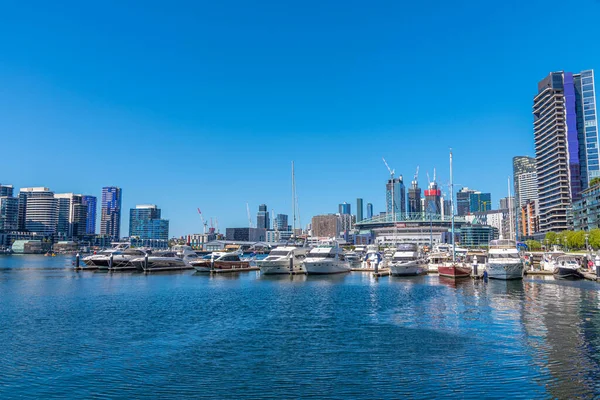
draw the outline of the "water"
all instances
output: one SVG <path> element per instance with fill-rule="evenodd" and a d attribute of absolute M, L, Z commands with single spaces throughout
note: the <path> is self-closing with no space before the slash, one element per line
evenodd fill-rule
<path fill-rule="evenodd" d="M 374 278 L 364 272 L 322 277 L 265 277 L 256 272 L 231 275 L 196 275 L 192 271 L 159 274 L 72 272 L 69 257 L 0 256 L 0 399 L 11 398 L 331 398 L 371 399 L 376 398 L 592 398 L 600 395 L 600 286 L 593 282 L 558 282 L 551 279 L 531 278 L 515 282 L 446 281 L 436 276 L 412 278 Z"/>

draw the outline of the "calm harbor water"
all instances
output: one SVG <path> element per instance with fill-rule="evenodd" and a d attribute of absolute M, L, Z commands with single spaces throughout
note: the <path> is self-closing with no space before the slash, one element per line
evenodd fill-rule
<path fill-rule="evenodd" d="M 600 396 L 600 286 L 593 282 L 557 282 L 552 279 L 528 278 L 523 281 L 447 281 L 436 276 L 376 279 L 365 273 L 318 277 L 265 277 L 256 272 L 213 276 L 196 274 L 191 271 L 159 274 L 72 272 L 72 257 L 0 256 L 0 398 L 302 398 L 430 398 L 442 396 L 460 398 L 591 398 Z"/>

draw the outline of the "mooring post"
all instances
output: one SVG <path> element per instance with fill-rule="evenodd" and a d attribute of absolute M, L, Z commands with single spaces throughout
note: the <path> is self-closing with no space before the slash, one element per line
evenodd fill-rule
<path fill-rule="evenodd" d="M 80 267 L 80 254 L 78 253 L 76 254 L 75 269 L 77 269 L 77 271 Z"/>
<path fill-rule="evenodd" d="M 293 254 L 290 258 L 289 263 L 289 270 L 290 274 L 293 274 L 294 258 Z"/>
<path fill-rule="evenodd" d="M 109 257 L 109 270 L 112 270 L 113 266 L 113 258 L 114 256 L 112 252 Z"/>

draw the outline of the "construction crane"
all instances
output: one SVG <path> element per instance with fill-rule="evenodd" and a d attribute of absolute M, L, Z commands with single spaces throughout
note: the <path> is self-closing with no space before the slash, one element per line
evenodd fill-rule
<path fill-rule="evenodd" d="M 203 225 L 203 234 L 206 234 L 207 226 L 208 225 L 207 221 L 204 220 L 201 210 L 198 207 L 197 209 L 199 216 L 200 214 L 201 221 Z M 212 226 L 212 223 L 211 224 Z"/>
<path fill-rule="evenodd" d="M 385 158 L 382 157 L 384 163 L 390 173 L 392 181 L 394 178 L 395 170 L 392 170 L 389 166 L 385 159 Z"/>
<path fill-rule="evenodd" d="M 248 203 L 246 204 L 247 208 L 247 214 L 249 226 L 251 228 L 253 227 L 250 211 L 249 205 Z"/>
<path fill-rule="evenodd" d="M 390 174 L 391 184 L 391 200 L 392 220 L 394 222 L 396 222 L 395 215 L 395 207 L 394 178 L 395 170 L 392 170 L 389 166 L 384 157 L 382 157 L 384 163 L 388 170 Z"/>
<path fill-rule="evenodd" d="M 428 181 L 428 185 L 430 186 L 431 185 L 431 181 L 430 176 L 428 172 L 426 172 L 427 177 Z"/>
<path fill-rule="evenodd" d="M 418 181 L 419 167 L 420 166 L 417 166 L 416 171 L 414 177 L 414 182 L 417 182 Z"/>

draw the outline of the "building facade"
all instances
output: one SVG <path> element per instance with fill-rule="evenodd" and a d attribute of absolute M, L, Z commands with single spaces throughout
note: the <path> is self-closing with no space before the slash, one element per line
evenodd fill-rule
<path fill-rule="evenodd" d="M 408 191 L 408 213 L 422 213 L 421 200 L 421 190 L 418 185 L 418 181 L 416 179 L 411 182 L 411 185 Z"/>
<path fill-rule="evenodd" d="M 386 212 L 391 215 L 392 214 L 396 215 L 400 217 L 406 213 L 406 198 L 405 187 L 403 183 L 403 177 L 401 176 L 396 178 L 388 180 L 386 184 Z"/>
<path fill-rule="evenodd" d="M 497 228 L 487 225 L 472 224 L 474 225 L 463 225 L 460 229 L 460 244 L 464 247 L 488 247 L 490 240 L 497 239 L 499 234 Z"/>
<path fill-rule="evenodd" d="M 334 238 L 339 236 L 341 231 L 341 227 L 340 220 L 337 215 L 333 214 L 329 214 L 327 215 L 318 215 L 313 217 L 311 225 L 312 227 L 312 236 L 317 237 L 327 237 Z"/>
<path fill-rule="evenodd" d="M 491 194 L 489 193 L 473 192 L 475 193 L 470 193 L 469 197 L 470 211 L 471 213 L 476 212 L 483 212 L 491 210 L 492 206 Z"/>
<path fill-rule="evenodd" d="M 61 239 L 68 238 L 68 239 L 77 238 L 86 235 L 87 213 L 87 205 L 83 205 L 83 196 L 81 195 L 70 193 L 63 194 L 55 194 L 55 198 L 57 201 L 57 234 Z"/>
<path fill-rule="evenodd" d="M 19 195 L 19 217 L 22 221 L 25 231 L 42 235 L 55 235 L 57 226 L 57 201 L 54 196 L 54 193 L 47 188 L 43 187 L 35 187 L 31 188 L 21 188 Z"/>
<path fill-rule="evenodd" d="M 357 204 L 356 217 L 356 221 L 359 222 L 363 220 L 363 210 L 364 212 L 363 199 L 361 198 L 357 198 Z"/>
<path fill-rule="evenodd" d="M 115 187 L 103 187 L 102 192 L 101 219 L 101 225 L 100 234 L 103 236 L 108 236 L 117 241 L 120 237 L 121 211 L 122 192 L 121 188 Z"/>
<path fill-rule="evenodd" d="M 129 237 L 137 237 L 144 240 L 147 239 L 168 240 L 169 232 L 169 221 L 161 218 L 161 210 L 155 205 L 137 205 L 135 209 L 130 209 Z"/>
<path fill-rule="evenodd" d="M 590 179 L 600 175 L 598 156 L 599 143 L 598 138 L 593 71 L 584 71 L 578 75 L 568 72 L 554 72 L 538 83 L 538 93 L 535 97 L 533 108 L 536 155 L 536 165 L 538 185 L 540 232 L 561 231 L 569 228 L 569 218 L 572 211 L 571 205 L 581 198 L 581 192 L 587 189 Z"/>
<path fill-rule="evenodd" d="M 520 221 L 519 228 L 520 234 L 524 237 L 533 237 L 534 234 L 539 231 L 539 220 L 538 213 L 539 211 L 538 200 L 531 200 L 526 203 L 520 207 L 519 214 L 520 214 L 519 221 Z"/>
<path fill-rule="evenodd" d="M 350 215 L 351 213 L 351 204 L 349 204 L 346 202 L 339 204 L 338 209 L 338 213 L 341 214 L 345 214 Z"/>
<path fill-rule="evenodd" d="M 470 204 L 471 194 L 475 193 L 475 191 L 470 189 L 467 187 L 462 187 L 456 194 L 456 211 L 457 215 L 462 216 L 466 216 L 471 212 L 471 208 Z"/>
<path fill-rule="evenodd" d="M 0 197 L 13 197 L 14 195 L 14 189 L 12 185 L 6 185 L 0 184 Z"/>
<path fill-rule="evenodd" d="M 441 196 L 441 190 L 439 190 L 436 181 L 430 182 L 427 190 L 425 190 L 424 207 L 424 214 L 430 214 L 434 215 L 438 214 L 441 215 L 442 211 Z"/>
<path fill-rule="evenodd" d="M 289 230 L 288 219 L 288 215 L 284 214 L 277 214 L 277 215 L 274 222 L 274 227 L 276 227 L 276 230 L 281 231 L 285 231 Z"/>
<path fill-rule="evenodd" d="M 261 204 L 258 211 L 257 218 L 257 228 L 261 228 L 266 230 L 270 229 L 270 218 L 269 213 L 267 210 L 267 205 L 263 204 Z"/>
<path fill-rule="evenodd" d="M 82 203 L 86 208 L 86 222 L 85 233 L 88 235 L 92 235 L 96 234 L 96 229 L 97 207 L 97 197 L 88 195 L 82 195 Z"/>
<path fill-rule="evenodd" d="M 581 200 L 576 201 L 573 205 L 573 221 L 574 229 L 577 230 L 589 231 L 593 229 L 600 228 L 600 185 L 596 185 L 582 192 Z"/>
<path fill-rule="evenodd" d="M 367 219 L 369 219 L 373 218 L 373 204 L 371 203 L 367 203 L 366 211 L 367 213 Z"/>
<path fill-rule="evenodd" d="M 256 228 L 245 227 L 241 228 L 226 228 L 226 241 L 238 241 L 253 242 L 266 241 L 266 230 L 262 228 Z"/>
<path fill-rule="evenodd" d="M 0 196 L 0 231 L 14 231 L 18 230 L 18 199 L 14 197 L 10 196 Z"/>

